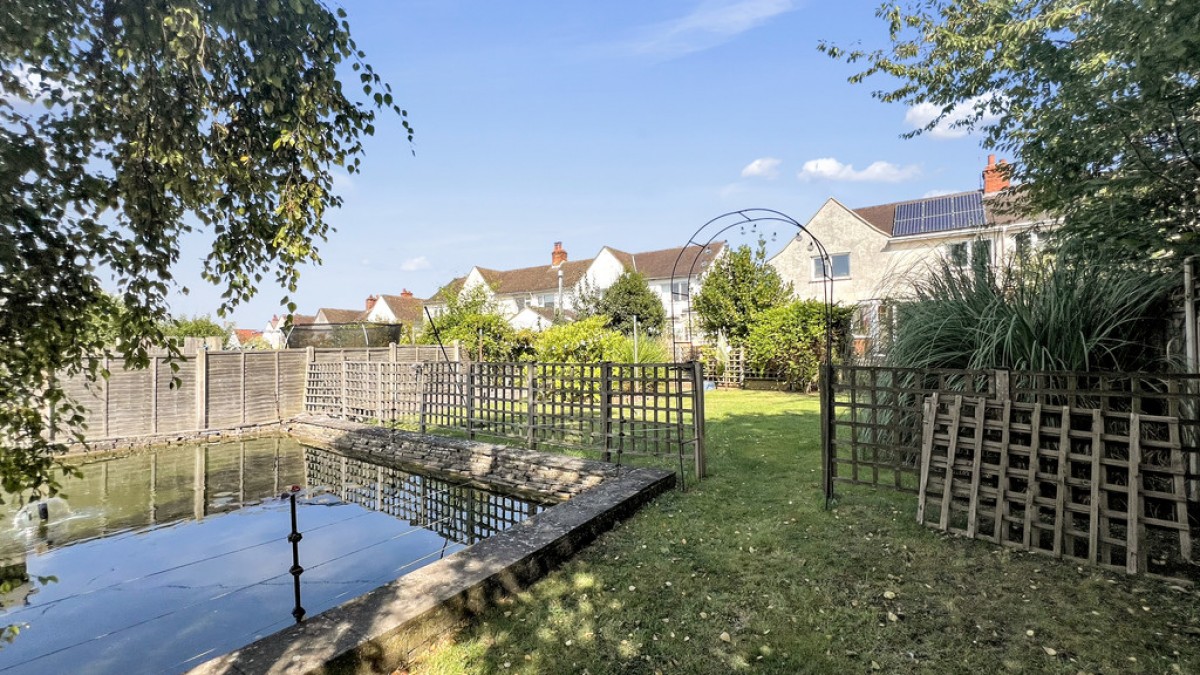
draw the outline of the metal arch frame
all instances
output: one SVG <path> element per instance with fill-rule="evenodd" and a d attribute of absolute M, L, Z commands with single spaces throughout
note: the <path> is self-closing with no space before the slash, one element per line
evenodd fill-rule
<path fill-rule="evenodd" d="M 683 280 L 687 283 L 689 316 L 686 325 L 686 342 L 691 345 L 692 337 L 691 317 L 692 303 L 691 281 L 702 254 L 718 237 L 733 228 L 760 223 L 779 223 L 792 226 L 798 231 L 797 236 L 805 235 L 813 242 L 823 263 L 822 285 L 825 325 L 825 347 L 821 367 L 820 381 L 823 482 L 826 508 L 830 506 L 834 496 L 832 451 L 833 429 L 833 314 L 834 300 L 831 256 L 822 241 L 801 223 L 787 214 L 773 209 L 749 208 L 725 213 L 710 220 L 696 230 L 677 256 L 672 268 L 670 298 L 671 340 L 676 353 L 681 342 L 677 337 L 674 285 L 680 271 L 680 264 L 691 245 L 700 246 L 701 250 L 693 259 Z M 698 240 L 707 229 L 720 226 L 703 244 Z"/>

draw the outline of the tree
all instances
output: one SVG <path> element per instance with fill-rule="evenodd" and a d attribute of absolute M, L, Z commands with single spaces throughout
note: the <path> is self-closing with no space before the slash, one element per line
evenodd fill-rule
<path fill-rule="evenodd" d="M 432 326 L 427 325 L 417 338 L 418 342 L 426 344 L 449 343 L 457 339 L 472 358 L 478 358 L 478 351 L 482 345 L 483 359 L 487 361 L 514 361 L 525 351 L 519 344 L 517 332 L 498 311 L 487 288 L 483 286 L 474 286 L 456 293 L 453 289 L 444 289 L 439 295 L 446 303 L 446 308 L 433 322 Z"/>
<path fill-rule="evenodd" d="M 930 107 L 938 114 L 912 136 L 945 127 L 983 132 L 983 145 L 1010 153 L 1017 160 L 1008 168 L 1029 210 L 1063 215 L 1063 235 L 1119 250 L 1142 261 L 1162 251 L 1175 252 L 1174 261 L 1200 250 L 1200 43 L 1195 36 L 1200 20 L 1200 4 L 1191 0 L 1031 0 L 1027 2 L 916 0 L 907 3 L 883 5 L 876 13 L 890 25 L 890 47 L 875 51 L 849 50 L 823 43 L 820 48 L 832 56 L 868 66 L 850 78 L 855 83 L 876 75 L 890 76 L 899 81 L 873 93 L 883 101 Z"/>
<path fill-rule="evenodd" d="M 222 337 L 222 344 L 228 337 L 231 329 L 218 323 L 211 317 L 206 315 L 197 315 L 193 317 L 182 317 L 170 320 L 163 325 L 161 330 L 164 336 L 175 338 L 200 337 Z"/>
<path fill-rule="evenodd" d="M 643 274 L 635 271 L 627 271 L 602 293 L 597 307 L 598 313 L 608 316 L 610 320 L 610 327 L 625 334 L 632 334 L 634 329 L 634 317 L 637 317 L 639 331 L 648 336 L 656 336 L 661 333 L 666 321 L 666 314 L 661 300 L 650 288 Z"/>
<path fill-rule="evenodd" d="M 751 326 L 747 340 L 747 360 L 753 368 L 775 372 L 781 376 L 790 388 L 805 391 L 812 391 L 817 385 L 820 365 L 825 351 L 826 323 L 824 302 L 812 300 L 799 300 L 760 312 Z M 833 310 L 834 354 L 841 352 L 848 334 L 849 323 L 854 311 L 852 307 L 835 306 Z"/>
<path fill-rule="evenodd" d="M 290 294 L 295 291 L 301 264 L 319 261 L 315 244 L 330 231 L 325 212 L 342 203 L 333 190 L 332 167 L 359 170 L 363 136 L 372 134 L 376 109 L 404 114 L 351 38 L 343 10 L 333 11 L 320 1 L 242 2 L 235 0 L 174 0 L 168 3 L 65 0 L 8 0 L 0 6 L 0 309 L 0 475 L 5 491 L 18 492 L 43 486 L 55 492 L 53 453 L 65 447 L 50 437 L 82 439 L 80 407 L 66 398 L 56 378 L 60 374 L 100 379 L 104 355 L 121 355 L 134 367 L 148 364 L 148 347 L 166 343 L 161 326 L 182 236 L 201 231 L 213 243 L 204 264 L 203 278 L 226 289 L 220 315 L 251 296 L 267 276 Z M 101 280 L 109 278 L 126 310 L 114 319 L 116 344 L 109 344 L 88 321 L 78 321 L 106 305 Z M 355 99 L 339 79 L 339 68 L 352 68 L 365 99 Z"/>
<path fill-rule="evenodd" d="M 787 302 L 792 294 L 792 286 L 785 282 L 774 268 L 766 264 L 765 241 L 760 240 L 754 250 L 745 244 L 718 258 L 707 273 L 701 290 L 693 300 L 693 306 L 699 316 L 701 329 L 711 335 L 724 335 L 733 344 L 741 344 L 749 334 L 749 328 L 756 315 L 763 311 Z"/>

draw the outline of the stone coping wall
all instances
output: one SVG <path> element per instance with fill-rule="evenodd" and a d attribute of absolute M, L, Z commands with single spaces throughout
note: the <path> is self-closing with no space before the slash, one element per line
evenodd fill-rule
<path fill-rule="evenodd" d="M 413 572 L 350 601 L 193 669 L 190 675 L 294 675 L 314 673 L 379 673 L 404 672 L 405 664 L 434 641 L 460 629 L 470 618 L 495 602 L 528 586 L 658 495 L 675 487 L 675 473 L 660 469 L 632 468 L 585 491 L 469 548 Z"/>
<path fill-rule="evenodd" d="M 334 450 L 352 457 L 414 470 L 491 489 L 534 498 L 540 501 L 563 501 L 618 475 L 619 468 L 608 463 L 464 439 L 456 439 L 389 429 L 317 415 L 301 415 L 283 426 L 288 434 L 305 443 Z"/>

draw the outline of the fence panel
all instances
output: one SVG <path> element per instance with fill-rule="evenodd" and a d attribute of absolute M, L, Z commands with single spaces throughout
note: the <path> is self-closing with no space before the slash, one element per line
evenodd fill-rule
<path fill-rule="evenodd" d="M 597 453 L 603 460 L 620 462 L 624 456 L 676 459 L 682 471 L 685 458 L 693 459 L 697 475 L 703 475 L 703 371 L 699 364 L 640 364 L 478 363 L 436 362 L 418 364 L 317 361 L 310 363 L 305 411 L 362 421 L 373 420 L 416 426 L 419 430 L 442 429 L 464 432 L 468 436 L 519 441 L 531 448 L 550 448 Z"/>

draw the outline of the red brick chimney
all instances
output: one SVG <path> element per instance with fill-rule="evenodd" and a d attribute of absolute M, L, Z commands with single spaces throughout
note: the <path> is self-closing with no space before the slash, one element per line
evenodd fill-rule
<path fill-rule="evenodd" d="M 369 295 L 366 299 L 365 303 L 366 311 L 369 312 L 373 309 L 379 297 L 373 295 Z"/>
<path fill-rule="evenodd" d="M 413 297 L 413 293 L 407 289 L 403 289 L 401 293 L 401 297 L 408 298 Z"/>
<path fill-rule="evenodd" d="M 1010 183 L 1007 173 L 1007 164 L 1003 159 L 997 163 L 995 155 L 991 154 L 988 158 L 988 164 L 983 173 L 983 188 L 984 194 L 989 194 L 1001 191 L 1008 188 Z"/>
<path fill-rule="evenodd" d="M 554 243 L 554 248 L 552 252 L 552 265 L 557 266 L 567 261 L 568 257 L 567 251 L 563 249 L 561 241 Z"/>

